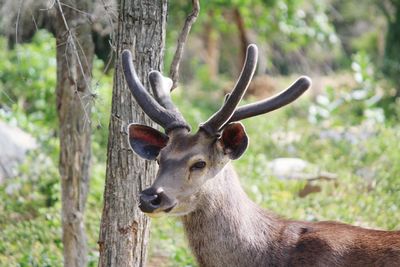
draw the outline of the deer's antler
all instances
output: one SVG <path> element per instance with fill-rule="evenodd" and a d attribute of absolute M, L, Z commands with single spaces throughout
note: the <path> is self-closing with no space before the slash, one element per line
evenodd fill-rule
<path fill-rule="evenodd" d="M 257 62 L 258 56 L 258 50 L 256 45 L 252 44 L 248 46 L 246 56 L 245 63 L 239 78 L 234 88 L 230 94 L 226 99 L 222 107 L 204 123 L 200 125 L 200 128 L 205 131 L 209 134 L 212 135 L 216 134 L 221 127 L 230 119 L 234 112 L 237 106 L 245 93 L 252 78 L 254 74 Z"/>
<path fill-rule="evenodd" d="M 233 122 L 237 121 L 262 114 L 264 114 L 280 108 L 292 102 L 302 95 L 311 85 L 311 78 L 304 76 L 302 76 L 295 81 L 290 87 L 278 94 L 264 100 L 242 106 L 236 109 L 229 122 Z"/>
<path fill-rule="evenodd" d="M 240 107 L 236 108 L 246 91 L 255 71 L 257 60 L 257 49 L 256 45 L 252 44 L 247 47 L 247 53 L 245 63 L 238 81 L 235 87 L 231 93 L 226 95 L 224 103 L 222 107 L 204 123 L 200 125 L 200 128 L 211 135 L 218 135 L 224 126 L 231 122 L 237 121 L 269 112 L 284 106 L 294 101 L 306 91 L 311 86 L 311 79 L 305 76 L 301 77 L 288 88 L 284 91 L 270 98 Z"/>
<path fill-rule="evenodd" d="M 190 127 L 184 119 L 180 112 L 176 109 L 169 97 L 161 91 L 161 81 L 159 76 L 160 74 L 154 71 L 149 74 L 151 84 L 157 98 L 158 102 L 151 96 L 140 81 L 133 66 L 132 55 L 129 50 L 124 50 L 122 53 L 122 65 L 126 81 L 131 92 L 137 102 L 146 114 L 155 122 L 164 128 L 166 133 L 167 133 L 176 128 L 187 128 L 190 132 Z"/>

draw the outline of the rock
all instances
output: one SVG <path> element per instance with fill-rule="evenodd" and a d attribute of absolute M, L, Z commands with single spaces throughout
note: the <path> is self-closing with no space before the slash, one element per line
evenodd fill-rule
<path fill-rule="evenodd" d="M 342 141 L 346 141 L 352 144 L 358 144 L 362 141 L 369 139 L 369 138 L 377 135 L 378 133 L 376 129 L 373 125 L 366 123 L 357 126 L 345 127 L 340 127 L 333 129 L 320 130 L 319 137 L 322 139 L 328 139 L 332 140 L 336 142 Z"/>
<path fill-rule="evenodd" d="M 278 177 L 280 179 L 285 179 L 308 180 L 318 180 L 320 179 L 325 180 L 329 180 L 336 179 L 336 174 L 323 171 L 317 166 L 310 163 L 302 159 L 298 158 L 276 158 L 268 163 L 267 167 L 269 170 L 271 175 Z"/>
<path fill-rule="evenodd" d="M 321 192 L 322 189 L 320 185 L 316 184 L 315 180 L 334 180 L 338 177 L 336 174 L 327 172 L 325 171 L 321 171 L 319 167 L 304 160 L 299 158 L 276 158 L 267 164 L 270 174 L 280 179 L 291 180 L 303 180 L 307 181 L 304 187 L 298 193 L 299 197 L 303 198 L 310 194 L 315 193 Z"/>
<path fill-rule="evenodd" d="M 36 140 L 31 136 L 20 129 L 0 121 L 0 183 L 4 181 L 5 178 L 9 178 L 14 177 L 17 173 L 17 168 L 20 163 L 24 160 L 27 151 L 36 148 L 37 146 Z"/>

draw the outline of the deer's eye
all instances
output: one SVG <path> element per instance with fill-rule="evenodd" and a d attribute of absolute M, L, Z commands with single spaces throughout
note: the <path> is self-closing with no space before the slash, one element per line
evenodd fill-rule
<path fill-rule="evenodd" d="M 206 162 L 204 161 L 199 161 L 195 163 L 190 167 L 191 172 L 192 171 L 199 170 L 203 169 L 206 165 Z"/>

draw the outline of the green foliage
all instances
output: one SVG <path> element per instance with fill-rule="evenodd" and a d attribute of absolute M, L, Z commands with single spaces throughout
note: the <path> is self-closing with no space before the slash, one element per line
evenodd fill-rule
<path fill-rule="evenodd" d="M 238 11 L 242 17 L 248 37 L 247 41 L 258 43 L 269 51 L 275 52 L 268 54 L 268 68 L 285 74 L 297 70 L 292 64 L 292 57 L 298 57 L 298 50 L 306 57 L 310 57 L 314 66 L 331 59 L 331 54 L 315 52 L 324 48 L 328 48 L 336 54 L 339 41 L 335 33 L 335 29 L 330 22 L 326 12 L 329 6 L 329 1 L 322 1 L 314 0 L 310 2 L 299 0 L 253 0 L 249 1 L 239 0 L 227 0 L 207 1 L 201 1 L 201 11 L 197 20 L 192 29 L 192 35 L 201 36 L 204 46 L 208 45 L 205 37 L 211 31 L 220 40 L 218 45 L 221 50 L 220 69 L 221 73 L 229 74 L 235 66 L 225 64 L 232 60 L 232 53 L 224 55 L 223 50 L 235 51 L 240 46 L 238 22 L 235 18 L 234 11 Z M 191 3 L 187 1 L 175 1 L 169 5 L 169 14 L 166 57 L 165 65 L 169 66 L 175 49 L 175 42 L 185 19 L 191 8 Z M 196 70 L 204 62 L 197 62 Z"/>
<path fill-rule="evenodd" d="M 55 98 L 55 70 L 56 66 L 55 55 L 55 43 L 50 34 L 44 31 L 39 31 L 35 36 L 30 44 L 17 45 L 14 50 L 7 50 L 5 39 L 0 39 L 0 53 L 2 60 L 0 64 L 0 99 L 1 103 L 0 118 L 25 129 L 38 139 L 40 146 L 37 150 L 31 151 L 26 160 L 20 167 L 19 175 L 0 186 L 0 237 L 2 241 L 0 245 L 0 266 L 61 266 L 62 251 L 60 211 L 60 187 L 58 177 L 57 161 L 58 157 L 58 142 L 54 135 L 56 125 Z"/>
<path fill-rule="evenodd" d="M 384 111 L 379 105 L 383 95 L 383 90 L 379 85 L 378 79 L 376 79 L 374 67 L 371 62 L 369 57 L 366 53 L 361 51 L 353 55 L 352 68 L 354 72 L 354 77 L 357 84 L 356 88 L 350 90 L 336 90 L 331 87 L 326 88 L 326 95 L 319 95 L 316 100 L 315 104 L 310 105 L 309 112 L 309 122 L 316 123 L 323 121 L 328 121 L 335 124 L 334 118 L 340 120 L 346 115 L 346 124 L 359 124 L 364 120 L 368 120 L 374 122 L 381 123 L 385 121 L 385 116 Z M 339 123 L 343 123 L 341 120 Z"/>
<path fill-rule="evenodd" d="M 303 47 L 315 41 L 323 43 L 333 43 L 337 42 L 337 38 L 333 29 L 325 12 L 326 6 L 325 1 L 313 1 L 306 5 L 303 1 L 283 0 L 278 0 L 273 3 L 273 9 L 265 8 L 260 8 L 258 12 L 255 12 L 256 16 L 251 16 L 251 11 L 243 11 L 249 18 L 253 18 L 251 28 L 259 28 L 260 34 L 266 37 L 268 42 L 279 42 L 286 51 L 292 51 Z"/>
<path fill-rule="evenodd" d="M 150 259 L 161 256 L 165 257 L 169 261 L 161 266 L 166 266 L 170 267 L 179 266 L 189 267 L 196 266 L 195 260 L 191 254 L 190 250 L 182 232 L 182 225 L 180 221 L 175 218 L 167 218 L 163 218 L 152 220 L 151 232 L 150 255 Z"/>
<path fill-rule="evenodd" d="M 3 109 L 11 112 L 29 114 L 29 121 L 40 127 L 56 127 L 56 121 L 55 100 L 55 94 L 56 74 L 55 76 L 56 61 L 55 57 L 49 55 L 55 55 L 55 42 L 51 42 L 51 35 L 45 31 L 38 31 L 31 43 L 18 45 L 12 50 L 7 50 L 5 38 L 0 40 L 0 70 L 0 102 Z"/>
<path fill-rule="evenodd" d="M 0 185 L 0 245 L 0 266 L 62 266 L 61 215 L 60 183 L 58 169 L 59 146 L 57 132 L 57 120 L 55 98 L 56 63 L 55 58 L 55 39 L 45 31 L 40 31 L 35 35 L 32 43 L 19 45 L 13 50 L 7 50 L 4 39 L 0 39 L 2 61 L 0 63 L 0 98 L 2 104 L 0 108 L 0 119 L 23 128 L 36 138 L 40 147 L 30 153 L 24 163 L 19 169 L 19 175 Z M 87 204 L 86 222 L 89 244 L 89 266 L 96 266 L 98 256 L 97 243 L 102 205 L 101 207 L 104 185 L 108 123 L 110 111 L 112 77 L 102 73 L 103 65 L 100 61 L 95 60 L 94 64 L 92 92 L 96 95 L 92 116 L 93 136 L 92 173 L 90 191 Z"/>
<path fill-rule="evenodd" d="M 310 127 L 306 120 L 301 118 L 301 114 L 294 119 L 289 119 L 287 110 L 278 112 L 270 119 L 266 120 L 256 119 L 245 123 L 252 142 L 245 157 L 237 162 L 237 167 L 242 176 L 242 181 L 258 203 L 286 217 L 311 220 L 338 220 L 350 223 L 360 223 L 374 227 L 394 229 L 399 227 L 399 206 L 395 204 L 400 200 L 398 194 L 392 194 L 388 187 L 389 183 L 393 189 L 398 189 L 400 184 L 398 168 L 389 166 L 397 161 L 399 156 L 399 145 L 394 145 L 398 137 L 398 129 L 380 125 L 371 129 L 366 126 L 358 125 L 354 128 L 343 129 L 343 124 L 327 128 L 319 126 Z M 322 187 L 322 191 L 316 194 L 312 194 L 304 198 L 298 196 L 299 190 L 305 186 L 303 181 L 285 181 L 271 177 L 265 167 L 268 161 L 277 157 L 299 157 L 317 165 L 323 170 L 334 172 L 338 175 L 338 182 L 321 182 L 315 184 Z M 272 138 L 264 138 L 270 128 L 276 133 L 302 133 L 300 137 L 288 143 L 280 143 Z M 353 129 L 357 129 L 351 139 L 344 134 L 337 136 L 330 136 L 323 133 L 351 133 Z M 389 214 L 382 215 L 383 209 L 388 210 Z M 282 211 L 281 206 L 286 206 Z M 381 151 L 385 151 L 384 157 Z"/>
<path fill-rule="evenodd" d="M 55 162 L 44 153 L 38 150 L 32 151 L 20 169 L 21 174 L 17 177 L 12 179 L 1 185 L 0 190 L 0 227 L 2 230 L 0 233 L 0 266 L 61 266 L 62 249 L 61 234 L 60 205 L 60 186 L 58 178 L 58 171 Z"/>

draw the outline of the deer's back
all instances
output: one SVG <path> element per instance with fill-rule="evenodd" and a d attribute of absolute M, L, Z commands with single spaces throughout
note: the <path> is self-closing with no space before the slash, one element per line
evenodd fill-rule
<path fill-rule="evenodd" d="M 335 222 L 304 223 L 294 223 L 298 233 L 298 237 L 295 243 L 291 246 L 288 266 L 400 266 L 400 231 L 395 232 L 374 230 L 367 229 Z"/>

